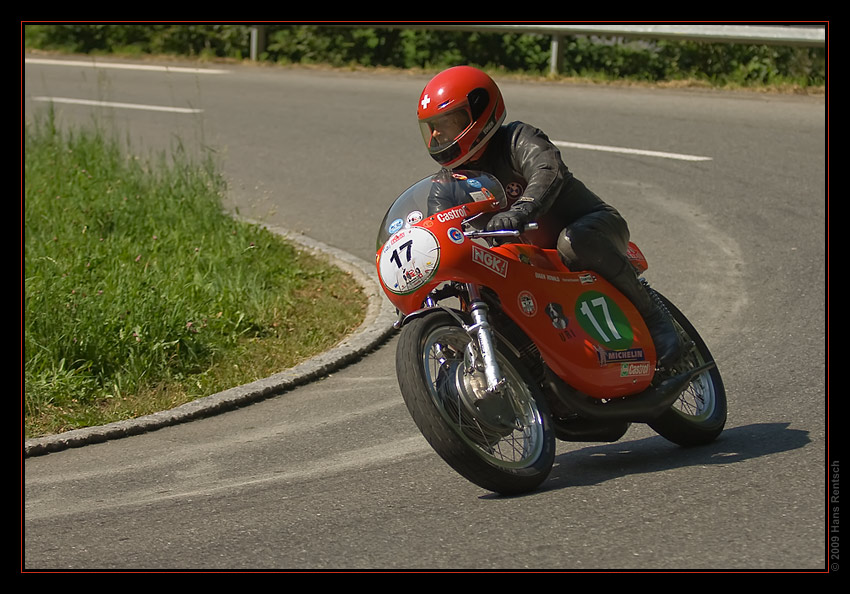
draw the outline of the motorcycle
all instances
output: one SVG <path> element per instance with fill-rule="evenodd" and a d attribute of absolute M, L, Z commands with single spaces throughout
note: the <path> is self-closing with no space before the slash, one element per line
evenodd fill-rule
<path fill-rule="evenodd" d="M 555 250 L 539 248 L 529 239 L 538 228 L 534 222 L 519 230 L 486 231 L 487 220 L 507 206 L 506 191 L 494 177 L 478 171 L 443 171 L 414 183 L 393 202 L 383 219 L 377 239 L 376 268 L 381 287 L 399 313 L 396 369 L 401 395 L 415 423 L 437 454 L 461 476 L 487 490 L 509 496 L 537 490 L 549 475 L 554 462 L 556 440 L 610 442 L 620 440 L 632 423 L 645 423 L 664 438 L 683 447 L 710 443 L 723 431 L 727 413 L 725 389 L 714 359 L 693 325 L 667 298 L 643 283 L 673 319 L 685 347 L 683 356 L 668 368 L 658 367 L 654 346 L 641 315 L 617 289 L 592 271 L 568 269 Z M 649 266 L 636 244 L 630 242 L 628 256 L 639 277 Z M 434 200 L 436 186 L 454 198 L 451 203 Z"/>

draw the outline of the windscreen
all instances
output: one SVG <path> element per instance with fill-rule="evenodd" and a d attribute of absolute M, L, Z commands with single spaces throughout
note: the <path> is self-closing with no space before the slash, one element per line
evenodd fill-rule
<path fill-rule="evenodd" d="M 501 209 L 507 205 L 507 199 L 501 184 L 492 176 L 486 173 L 475 171 L 457 171 L 443 170 L 421 180 L 409 188 L 396 199 L 384 217 L 378 233 L 376 249 L 380 250 L 387 240 L 401 229 L 412 226 L 424 219 L 439 212 L 467 203 L 485 200 L 495 200 Z"/>

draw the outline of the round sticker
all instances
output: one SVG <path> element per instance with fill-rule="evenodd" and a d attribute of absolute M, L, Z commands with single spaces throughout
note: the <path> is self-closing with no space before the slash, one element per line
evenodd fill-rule
<path fill-rule="evenodd" d="M 401 219 L 396 219 L 390 224 L 388 228 L 388 232 L 392 234 L 401 229 L 405 222 Z"/>
<path fill-rule="evenodd" d="M 461 244 L 465 241 L 465 237 L 459 229 L 452 227 L 447 230 L 447 236 L 453 243 L 457 244 Z"/>
<path fill-rule="evenodd" d="M 578 298 L 575 308 L 575 316 L 583 330 L 605 347 L 614 350 L 621 350 L 629 348 L 633 342 L 634 334 L 629 320 L 619 307 L 608 297 L 598 291 L 590 291 L 583 294 Z"/>
<path fill-rule="evenodd" d="M 415 291 L 427 283 L 434 275 L 439 264 L 440 250 L 439 243 L 433 233 L 421 227 L 410 227 L 399 231 L 386 242 L 382 250 L 379 261 L 379 272 L 384 286 L 390 291 L 397 294 L 407 294 Z"/>
<path fill-rule="evenodd" d="M 521 291 L 518 296 L 518 304 L 522 313 L 527 316 L 530 317 L 534 316 L 537 312 L 537 305 L 536 300 L 532 294 L 528 291 Z"/>
<path fill-rule="evenodd" d="M 522 195 L 523 189 L 519 183 L 515 182 L 510 182 L 505 188 L 506 193 L 509 197 L 516 198 Z"/>
<path fill-rule="evenodd" d="M 412 226 L 419 222 L 424 218 L 422 212 L 417 210 L 412 212 L 408 214 L 407 219 L 407 225 Z"/>

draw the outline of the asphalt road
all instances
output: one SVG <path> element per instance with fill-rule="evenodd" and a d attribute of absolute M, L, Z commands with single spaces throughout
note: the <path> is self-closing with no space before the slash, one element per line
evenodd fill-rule
<path fill-rule="evenodd" d="M 510 117 L 540 126 L 555 141 L 709 157 L 699 161 L 564 145 L 562 156 L 578 177 L 627 215 L 634 239 L 649 258 L 649 280 L 692 318 L 718 360 L 729 398 L 729 427 L 713 445 L 685 450 L 670 444 L 644 426 L 633 426 L 617 444 L 559 444 L 554 472 L 539 492 L 519 498 L 497 498 L 460 478 L 431 451 L 405 411 L 394 376 L 394 339 L 328 376 L 243 408 L 133 436 L 27 458 L 22 463 L 22 569 L 27 570 L 171 570 L 332 569 L 771 570 L 824 571 L 828 563 L 826 364 L 826 119 L 824 98 L 501 81 Z M 225 66 L 220 74 L 26 63 L 23 74 L 24 116 L 31 117 L 52 99 L 61 124 L 85 124 L 95 117 L 128 134 L 144 150 L 155 151 L 181 143 L 190 150 L 213 150 L 230 182 L 229 205 L 244 216 L 300 233 L 368 263 L 373 259 L 377 225 L 394 196 L 435 168 L 424 151 L 415 120 L 415 105 L 426 78 L 418 75 Z M 119 103 L 111 106 L 66 101 L 79 99 Z M 154 106 L 196 111 L 152 111 L 138 106 Z"/>

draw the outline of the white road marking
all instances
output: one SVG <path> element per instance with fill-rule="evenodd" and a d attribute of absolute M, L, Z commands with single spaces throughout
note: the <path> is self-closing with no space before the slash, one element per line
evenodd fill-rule
<path fill-rule="evenodd" d="M 107 62 L 68 60 L 34 59 L 29 58 L 24 61 L 27 63 L 49 65 L 120 69 L 150 71 L 177 73 L 202 74 L 225 74 L 229 72 L 228 70 L 181 67 L 154 65 L 130 64 Z"/>
<path fill-rule="evenodd" d="M 34 64 L 102 68 L 107 68 L 195 74 L 226 74 L 228 70 L 180 67 L 153 65 L 71 60 L 57 60 L 29 58 L 24 62 Z M 711 157 L 627 148 L 560 141 L 554 141 L 555 145 L 560 147 L 638 155 L 688 161 L 710 161 Z M 145 109 L 157 111 L 170 111 L 180 113 L 197 113 L 201 111 L 181 108 L 170 108 L 132 104 L 99 102 L 59 98 L 43 98 L 39 97 L 34 100 L 51 100 L 58 103 L 71 103 L 107 106 L 134 109 Z"/>
<path fill-rule="evenodd" d="M 58 97 L 53 97 L 37 96 L 31 98 L 35 101 L 96 106 L 155 111 L 159 111 L 179 113 L 200 113 L 204 110 L 198 109 L 162 106 L 139 104 L 89 100 Z"/>
<path fill-rule="evenodd" d="M 713 159 L 710 157 L 663 152 L 607 146 L 577 143 L 562 141 L 552 141 L 557 146 L 587 150 L 591 150 L 627 154 L 631 154 L 681 160 L 690 161 L 707 161 Z"/>

